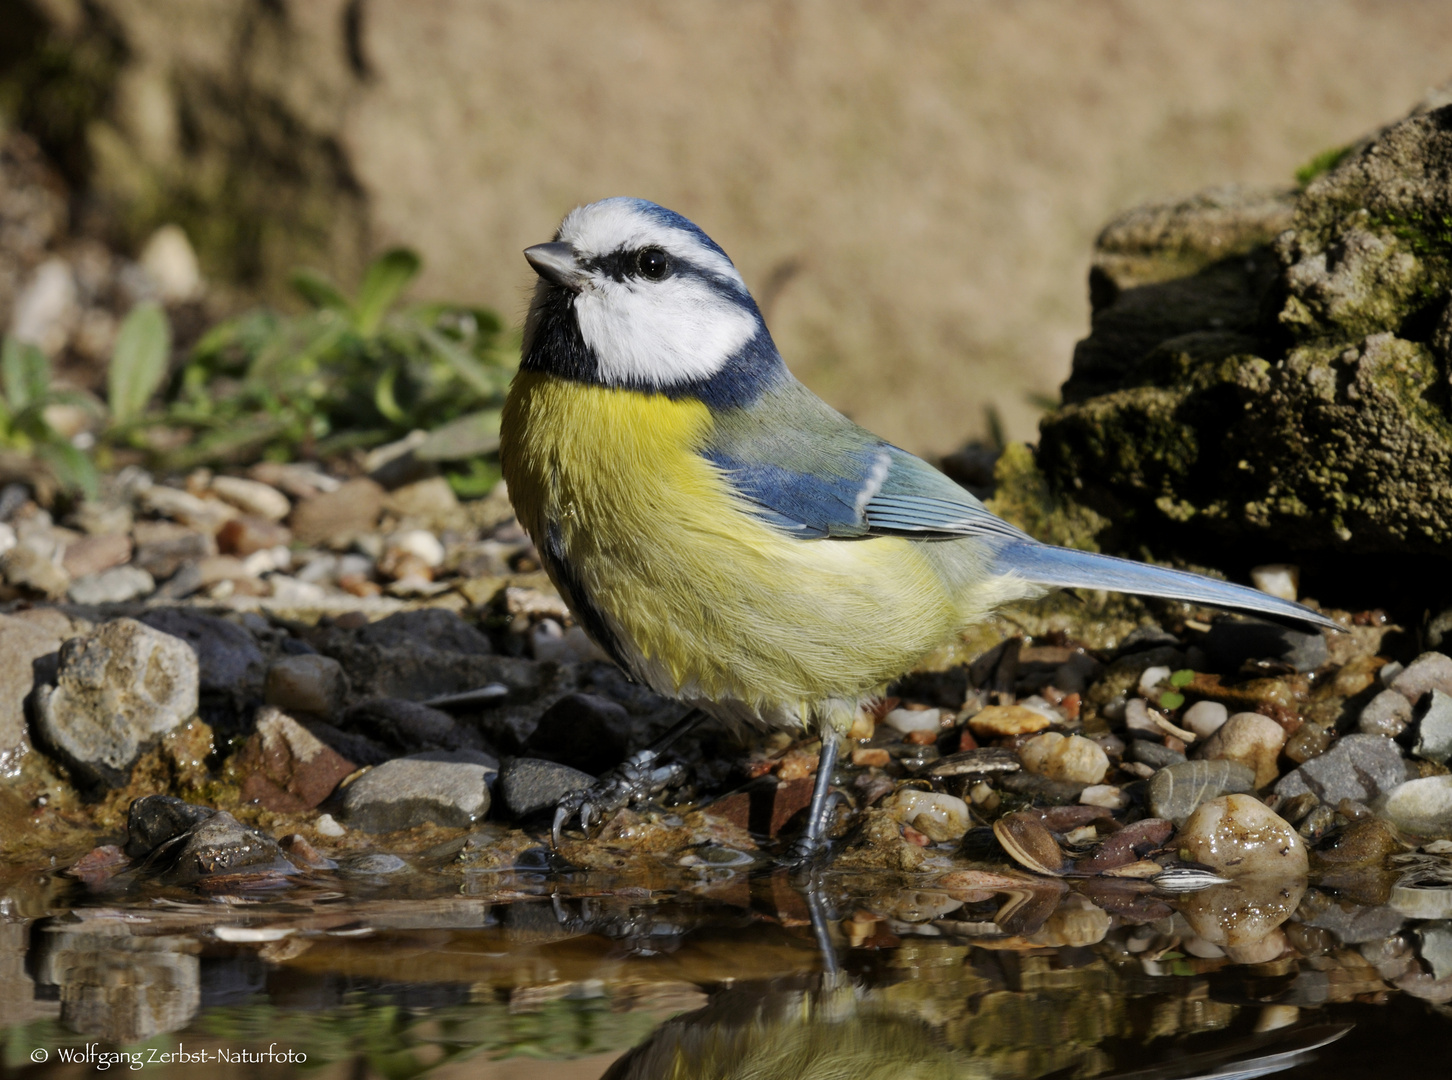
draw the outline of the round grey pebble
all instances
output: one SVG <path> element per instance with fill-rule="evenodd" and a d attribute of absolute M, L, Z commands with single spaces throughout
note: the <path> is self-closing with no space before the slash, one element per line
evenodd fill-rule
<path fill-rule="evenodd" d="M 500 771 L 497 789 L 503 808 L 511 816 L 519 819 L 553 807 L 568 794 L 583 790 L 594 783 L 595 778 L 589 774 L 562 764 L 533 758 L 516 758 L 506 763 Z"/>
<path fill-rule="evenodd" d="M 1405 696 L 1393 690 L 1384 690 L 1375 696 L 1362 710 L 1358 718 L 1358 730 L 1363 733 L 1388 737 L 1395 737 L 1405 730 L 1412 717 L 1412 706 Z"/>
<path fill-rule="evenodd" d="M 395 759 L 374 767 L 349 785 L 343 793 L 342 815 L 349 824 L 368 832 L 390 832 L 428 822 L 450 827 L 463 827 L 483 818 L 490 808 L 487 767 L 481 764 L 465 760 L 440 760 L 453 756 L 435 753 Z"/>
<path fill-rule="evenodd" d="M 1247 793 L 1254 790 L 1254 772 L 1246 766 L 1229 760 L 1184 761 L 1161 769 L 1149 780 L 1148 797 L 1151 814 L 1155 817 L 1166 819 L 1179 826 L 1204 802 L 1222 795 Z"/>

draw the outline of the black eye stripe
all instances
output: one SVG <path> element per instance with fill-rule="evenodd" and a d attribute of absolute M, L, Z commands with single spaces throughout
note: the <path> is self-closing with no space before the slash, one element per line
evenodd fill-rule
<path fill-rule="evenodd" d="M 599 271 L 617 282 L 622 282 L 629 278 L 640 280 L 661 280 L 665 277 L 683 275 L 709 279 L 708 275 L 692 264 L 655 245 L 640 249 L 619 250 L 583 261 L 581 265 L 586 269 Z M 642 272 L 640 257 L 649 252 L 659 252 L 666 260 L 668 271 L 659 277 L 652 278 Z"/>

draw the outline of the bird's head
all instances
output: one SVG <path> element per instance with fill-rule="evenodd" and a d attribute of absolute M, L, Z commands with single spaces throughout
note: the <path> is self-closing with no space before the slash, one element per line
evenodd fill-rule
<path fill-rule="evenodd" d="M 786 373 L 757 308 L 732 260 L 700 228 L 679 214 L 639 198 L 611 198 L 575 209 L 564 219 L 553 242 L 527 248 L 524 255 L 540 276 L 524 331 L 523 367 L 603 386 L 701 398 L 717 405 L 745 404 Z"/>

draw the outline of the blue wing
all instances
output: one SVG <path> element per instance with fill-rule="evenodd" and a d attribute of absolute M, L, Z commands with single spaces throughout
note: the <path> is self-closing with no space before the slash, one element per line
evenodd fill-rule
<path fill-rule="evenodd" d="M 764 520 L 800 538 L 857 538 L 885 535 L 909 535 L 927 539 L 982 535 L 1028 540 L 1026 535 L 988 512 L 977 499 L 925 462 L 858 427 L 797 384 L 788 384 L 766 399 L 719 417 L 716 437 L 704 453 Z"/>

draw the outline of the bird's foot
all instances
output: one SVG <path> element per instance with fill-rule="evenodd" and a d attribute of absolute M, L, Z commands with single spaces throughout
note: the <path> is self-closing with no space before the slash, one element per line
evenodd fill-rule
<path fill-rule="evenodd" d="M 637 752 L 615 768 L 605 773 L 587 788 L 567 795 L 557 806 L 552 828 L 553 844 L 558 849 L 564 827 L 577 815 L 587 835 L 592 824 L 629 804 L 641 803 L 669 787 L 679 784 L 685 777 L 685 769 L 678 764 L 657 765 L 659 754 L 648 749 Z"/>
<path fill-rule="evenodd" d="M 819 816 L 809 820 L 807 829 L 790 844 L 783 856 L 783 864 L 796 874 L 808 873 L 824 868 L 830 861 L 831 841 L 827 834 L 828 826 L 840 805 L 847 804 L 847 798 L 842 792 L 834 790 L 826 796 Z"/>

